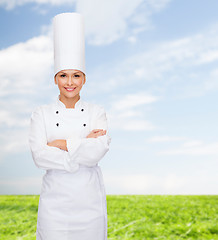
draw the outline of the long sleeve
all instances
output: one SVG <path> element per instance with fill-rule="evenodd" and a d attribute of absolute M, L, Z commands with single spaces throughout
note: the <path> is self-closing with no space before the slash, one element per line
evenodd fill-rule
<path fill-rule="evenodd" d="M 75 163 L 70 157 L 68 152 L 55 147 L 49 146 L 47 144 L 46 132 L 43 115 L 42 111 L 40 107 L 37 107 L 33 112 L 31 116 L 29 132 L 29 144 L 33 159 L 37 167 L 47 170 L 48 169 L 56 169 L 65 170 L 70 172 L 74 172 L 75 171 L 79 168 L 79 164 Z M 73 147 L 76 148 L 76 146 Z"/>
<path fill-rule="evenodd" d="M 106 134 L 102 136 L 100 136 L 96 138 L 82 138 L 73 137 L 75 138 L 66 139 L 67 143 L 67 148 L 71 159 L 72 159 L 77 163 L 89 166 L 93 166 L 97 164 L 109 150 L 109 145 L 111 141 L 111 137 L 108 134 L 108 129 L 106 113 L 103 107 L 101 106 L 95 111 L 97 112 L 93 120 L 92 126 L 92 130 L 95 129 L 102 129 L 107 130 Z"/>

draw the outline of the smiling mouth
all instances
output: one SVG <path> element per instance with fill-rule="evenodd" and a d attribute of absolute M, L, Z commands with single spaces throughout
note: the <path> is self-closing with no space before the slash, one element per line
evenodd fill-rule
<path fill-rule="evenodd" d="M 72 88 L 64 88 L 69 92 L 74 91 L 76 87 Z"/>

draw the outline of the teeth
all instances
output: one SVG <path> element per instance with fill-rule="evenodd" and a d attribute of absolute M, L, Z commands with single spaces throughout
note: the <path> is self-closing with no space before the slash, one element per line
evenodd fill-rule
<path fill-rule="evenodd" d="M 68 90 L 74 90 L 76 88 L 65 88 Z"/>

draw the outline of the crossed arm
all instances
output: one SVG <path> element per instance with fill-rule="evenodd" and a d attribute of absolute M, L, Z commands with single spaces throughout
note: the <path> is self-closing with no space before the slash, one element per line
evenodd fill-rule
<path fill-rule="evenodd" d="M 35 165 L 39 168 L 46 170 L 51 169 L 56 169 L 65 170 L 71 172 L 77 171 L 80 164 L 88 166 L 95 166 L 103 157 L 109 149 L 109 145 L 111 141 L 111 139 L 107 132 L 107 121 L 105 112 L 103 108 L 98 109 L 93 125 L 93 129 L 85 138 L 81 138 L 77 136 L 72 136 L 67 139 L 57 139 L 51 142 L 47 142 L 47 138 L 42 108 L 38 107 L 32 114 L 31 119 L 29 133 L 29 143 Z"/>
<path fill-rule="evenodd" d="M 59 139 L 52 141 L 46 144 L 49 146 L 56 147 L 66 151 L 68 151 L 67 146 L 67 141 L 64 139 Z M 106 130 L 100 129 L 95 129 L 91 131 L 86 137 L 87 138 L 97 138 L 98 136 L 102 136 L 106 134 Z"/>

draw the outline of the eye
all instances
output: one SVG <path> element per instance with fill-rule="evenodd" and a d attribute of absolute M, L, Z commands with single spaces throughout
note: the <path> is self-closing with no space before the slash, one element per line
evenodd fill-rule
<path fill-rule="evenodd" d="M 75 73 L 74 77 L 78 78 L 82 76 L 78 74 L 76 74 Z"/>
<path fill-rule="evenodd" d="M 60 77 L 66 77 L 66 74 L 61 74 Z"/>

